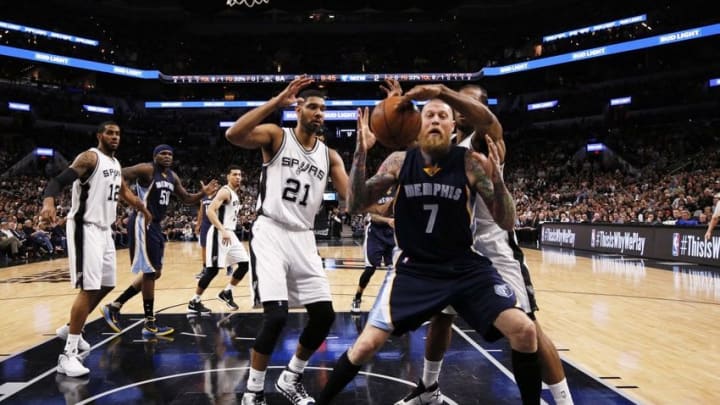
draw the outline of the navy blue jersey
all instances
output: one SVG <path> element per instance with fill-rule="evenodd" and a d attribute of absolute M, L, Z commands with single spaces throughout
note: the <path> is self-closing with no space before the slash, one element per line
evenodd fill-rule
<path fill-rule="evenodd" d="M 170 197 L 174 192 L 176 181 L 176 177 L 173 171 L 169 169 L 165 172 L 160 168 L 154 165 L 153 177 L 149 187 L 146 188 L 137 183 L 137 190 L 138 196 L 144 201 L 145 205 L 153 217 L 153 222 L 160 222 L 165 216 L 170 201 Z"/>
<path fill-rule="evenodd" d="M 202 209 L 201 207 L 203 216 L 202 217 L 201 228 L 204 229 L 208 229 L 211 225 L 211 223 L 208 217 L 207 212 L 208 208 L 211 203 L 213 199 L 213 198 L 205 196 L 204 196 L 201 201 Z"/>
<path fill-rule="evenodd" d="M 408 149 L 399 177 L 398 193 L 395 202 L 395 232 L 398 245 L 403 251 L 403 256 L 410 260 L 435 263 L 457 258 L 471 252 L 472 238 L 470 227 L 471 223 L 471 211 L 469 202 L 470 190 L 465 170 L 465 148 L 452 146 L 450 153 L 427 168 L 419 148 Z"/>

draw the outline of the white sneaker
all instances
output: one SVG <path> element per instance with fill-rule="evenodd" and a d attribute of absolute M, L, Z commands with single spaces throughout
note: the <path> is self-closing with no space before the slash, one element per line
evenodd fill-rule
<path fill-rule="evenodd" d="M 241 405 L 267 405 L 267 402 L 265 400 L 263 391 L 256 392 L 246 391 L 243 395 L 241 401 Z"/>
<path fill-rule="evenodd" d="M 88 374 L 90 370 L 84 366 L 77 355 L 68 355 L 64 353 L 59 355 L 58 361 L 57 372 L 66 375 L 70 377 L 79 377 Z"/>
<path fill-rule="evenodd" d="M 287 399 L 294 405 L 315 405 L 315 400 L 308 395 L 302 383 L 302 379 L 303 375 L 291 371 L 286 368 L 281 374 L 275 385 L 276 389 Z"/>
<path fill-rule="evenodd" d="M 56 333 L 57 337 L 65 341 L 66 341 L 69 333 L 69 325 L 66 324 L 56 329 Z M 81 336 L 78 342 L 78 351 L 89 351 L 91 348 L 90 344 L 84 339 L 81 334 Z"/>

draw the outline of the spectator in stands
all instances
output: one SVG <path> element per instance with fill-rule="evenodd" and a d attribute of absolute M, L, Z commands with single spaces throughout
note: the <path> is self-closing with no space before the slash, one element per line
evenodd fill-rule
<path fill-rule="evenodd" d="M 9 223 L 4 219 L 0 221 L 0 253 L 6 254 L 13 260 L 19 259 L 19 254 L 20 242 L 9 229 Z"/>
<path fill-rule="evenodd" d="M 647 213 L 645 221 L 645 224 L 650 225 L 661 225 L 662 223 L 656 218 L 655 214 L 651 211 Z"/>
<path fill-rule="evenodd" d="M 675 222 L 675 226 L 694 226 L 698 225 L 698 221 L 696 217 L 691 217 L 690 211 L 686 208 L 681 210 L 680 218 Z"/>
<path fill-rule="evenodd" d="M 28 239 L 36 249 L 36 251 L 45 255 L 50 255 L 54 253 L 54 249 L 48 233 L 33 224 L 32 220 L 29 219 L 24 222 L 22 229 Z"/>
<path fill-rule="evenodd" d="M 49 226 L 50 230 L 51 240 L 56 251 L 60 250 L 63 254 L 67 252 L 67 241 L 65 228 L 66 218 L 64 217 L 58 217 L 56 222 Z"/>

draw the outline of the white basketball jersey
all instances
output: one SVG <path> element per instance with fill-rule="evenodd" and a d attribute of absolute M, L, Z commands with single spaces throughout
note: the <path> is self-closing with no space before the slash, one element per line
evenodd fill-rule
<path fill-rule="evenodd" d="M 274 157 L 268 162 L 263 164 L 257 207 L 258 214 L 266 216 L 294 230 L 309 230 L 313 228 L 315 216 L 321 206 L 323 195 L 329 174 L 329 163 L 328 148 L 323 142 L 317 141 L 311 150 L 306 150 L 297 139 L 293 129 L 289 128 L 282 128 L 283 132 L 282 144 Z"/>
<path fill-rule="evenodd" d="M 231 196 L 229 201 L 225 201 L 218 209 L 218 218 L 223 225 L 224 230 L 234 231 L 236 230 L 238 213 L 240 208 L 240 201 L 237 193 L 229 186 L 225 185 L 223 188 L 228 190 Z"/>
<path fill-rule="evenodd" d="M 482 234 L 483 239 L 489 236 L 504 237 L 507 231 L 500 228 L 494 219 L 483 199 L 477 196 L 473 205 L 473 232 L 476 242 Z M 464 147 L 468 149 L 473 150 L 471 143 L 472 134 L 461 141 L 458 146 Z M 505 165 L 501 165 L 501 169 L 502 171 Z M 479 246 L 475 246 L 477 250 Z M 485 254 L 482 250 L 481 253 Z"/>
<path fill-rule="evenodd" d="M 72 186 L 72 204 L 68 218 L 72 218 L 78 223 L 90 223 L 105 229 L 109 228 L 116 218 L 116 210 L 121 184 L 121 166 L 118 160 L 103 153 L 96 148 L 89 149 L 97 155 L 96 167 L 87 180 L 76 179 Z"/>

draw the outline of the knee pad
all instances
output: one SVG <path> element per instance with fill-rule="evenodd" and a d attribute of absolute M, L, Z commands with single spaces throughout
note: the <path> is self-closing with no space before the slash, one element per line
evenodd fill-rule
<path fill-rule="evenodd" d="M 315 351 L 323 342 L 326 338 L 333 323 L 335 318 L 335 314 L 331 302 L 327 301 L 306 304 L 309 320 L 299 339 L 299 343 L 306 348 Z"/>
<path fill-rule="evenodd" d="M 257 336 L 253 349 L 257 352 L 264 355 L 271 355 L 279 336 L 287 321 L 288 311 L 288 301 L 272 301 L 263 303 L 264 310 L 263 317 L 263 322 L 259 333 Z"/>
<path fill-rule="evenodd" d="M 210 283 L 215 277 L 218 273 L 219 272 L 219 268 L 215 267 L 213 268 L 206 268 L 198 282 L 198 286 L 206 290 Z"/>
<path fill-rule="evenodd" d="M 238 267 L 234 270 L 231 277 L 237 280 L 241 280 L 245 276 L 249 269 L 249 262 L 238 262 Z"/>
<path fill-rule="evenodd" d="M 377 267 L 373 266 L 366 266 L 360 278 L 359 285 L 362 289 L 366 288 L 371 278 L 375 272 Z"/>

